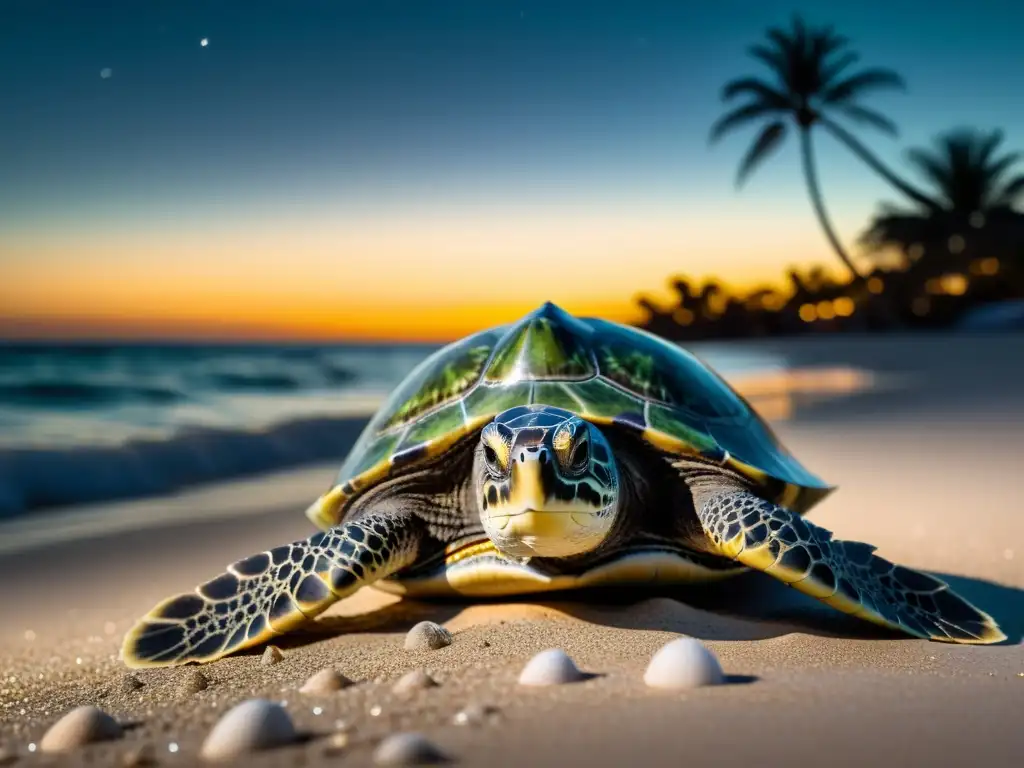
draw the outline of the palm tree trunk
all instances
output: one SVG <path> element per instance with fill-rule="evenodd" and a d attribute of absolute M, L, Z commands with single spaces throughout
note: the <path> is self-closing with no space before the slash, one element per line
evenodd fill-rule
<path fill-rule="evenodd" d="M 850 257 L 840 242 L 836 234 L 826 211 L 818 182 L 810 131 L 809 127 L 801 127 L 800 132 L 802 167 L 812 204 L 821 226 L 826 236 L 836 253 L 851 273 L 854 282 L 861 278 Z"/>
<path fill-rule="evenodd" d="M 825 117 L 820 117 L 818 122 L 838 140 L 842 143 L 868 166 L 903 194 L 931 211 L 938 211 L 941 207 L 932 199 L 900 178 L 879 160 L 871 151 L 852 134 L 838 124 Z"/>

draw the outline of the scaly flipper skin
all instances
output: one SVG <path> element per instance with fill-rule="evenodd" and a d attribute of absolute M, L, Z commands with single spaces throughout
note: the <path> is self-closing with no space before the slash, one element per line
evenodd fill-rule
<path fill-rule="evenodd" d="M 992 644 L 1007 639 L 994 620 L 952 591 L 947 584 L 927 574 L 894 564 L 872 553 L 876 548 L 866 543 L 835 540 L 831 532 L 748 492 L 713 493 L 700 504 L 698 516 L 706 534 L 721 554 L 770 575 L 842 612 L 919 637 L 951 643 Z"/>
<path fill-rule="evenodd" d="M 322 613 L 333 603 L 415 561 L 421 537 L 411 519 L 399 514 L 370 514 L 300 541 L 248 557 L 229 566 L 227 572 L 197 587 L 195 591 L 169 598 L 156 606 L 131 629 L 123 642 L 122 657 L 127 666 L 135 668 L 173 666 L 194 662 L 210 662 L 237 651 L 262 643 Z"/>

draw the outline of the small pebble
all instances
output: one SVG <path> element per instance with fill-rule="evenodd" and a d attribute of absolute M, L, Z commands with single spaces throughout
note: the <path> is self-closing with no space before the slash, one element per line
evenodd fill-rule
<path fill-rule="evenodd" d="M 134 692 L 144 687 L 144 684 L 134 674 L 127 674 L 121 677 L 121 689 L 123 692 L 130 693 Z"/>
<path fill-rule="evenodd" d="M 432 764 L 446 762 L 447 758 L 436 746 L 419 733 L 410 732 L 395 734 L 387 737 L 378 745 L 373 755 L 374 762 L 380 765 L 403 765 Z"/>
<path fill-rule="evenodd" d="M 672 689 L 688 689 L 710 685 L 718 685 L 724 682 L 723 671 L 715 655 L 699 640 L 692 638 L 679 638 L 666 644 L 654 654 L 644 674 L 644 681 L 649 687 Z"/>
<path fill-rule="evenodd" d="M 410 629 L 405 639 L 404 646 L 406 650 L 412 651 L 436 650 L 452 644 L 452 635 L 447 629 L 433 622 L 424 621 L 417 624 Z"/>
<path fill-rule="evenodd" d="M 474 703 L 467 706 L 455 715 L 453 719 L 454 724 L 475 726 L 482 725 L 489 720 L 496 720 L 499 710 L 495 707 L 490 705 Z"/>
<path fill-rule="evenodd" d="M 519 684 L 523 685 L 540 686 L 571 683 L 582 680 L 585 676 L 578 668 L 572 659 L 561 649 L 554 648 L 543 651 L 535 655 L 524 667 L 519 677 Z"/>
<path fill-rule="evenodd" d="M 283 660 L 284 656 L 279 648 L 271 645 L 266 648 L 261 658 L 261 664 L 266 665 L 273 665 L 278 663 Z"/>
<path fill-rule="evenodd" d="M 296 740 L 296 732 L 291 719 L 283 707 L 264 699 L 250 699 L 239 704 L 227 712 L 210 731 L 199 752 L 207 760 L 229 759 L 248 752 L 272 748 L 292 743 Z"/>
<path fill-rule="evenodd" d="M 324 694 L 338 691 L 348 687 L 353 684 L 353 681 L 331 668 L 326 668 L 311 676 L 303 685 L 299 690 L 303 693 L 310 694 Z"/>
<path fill-rule="evenodd" d="M 94 706 L 87 705 L 74 708 L 52 725 L 39 742 L 39 749 L 43 752 L 65 752 L 95 742 L 121 738 L 122 728 L 111 716 Z"/>
<path fill-rule="evenodd" d="M 423 669 L 415 669 L 402 676 L 394 685 L 392 689 L 394 693 L 401 695 L 406 695 L 421 690 L 438 686 L 437 682 Z"/>
<path fill-rule="evenodd" d="M 341 732 L 331 734 L 328 739 L 325 752 L 329 755 L 334 755 L 343 751 L 348 747 L 350 738 L 347 733 Z"/>
<path fill-rule="evenodd" d="M 179 685 L 182 692 L 188 695 L 194 694 L 207 689 L 209 686 L 209 682 L 205 675 L 199 670 L 194 669 L 186 671 L 182 677 Z"/>

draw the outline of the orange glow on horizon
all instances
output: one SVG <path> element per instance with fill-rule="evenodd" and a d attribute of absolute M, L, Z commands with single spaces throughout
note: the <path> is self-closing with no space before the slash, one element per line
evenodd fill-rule
<path fill-rule="evenodd" d="M 782 287 L 783 269 L 794 262 L 794 255 L 822 253 L 820 238 L 799 220 L 765 207 L 737 229 L 735 212 L 711 209 L 646 206 L 575 209 L 420 209 L 358 216 L 333 212 L 175 222 L 176 226 L 82 222 L 10 233 L 2 241 L 4 281 L 0 282 L 0 338 L 58 338 L 445 341 L 516 319 L 549 299 L 575 314 L 635 323 L 645 316 L 634 300 L 641 294 L 666 308 L 675 298 L 668 281 L 683 274 L 697 285 L 709 274 L 736 291 L 768 285 Z"/>
<path fill-rule="evenodd" d="M 445 309 L 411 307 L 402 315 L 379 311 L 362 313 L 356 318 L 331 318 L 320 312 L 269 313 L 261 322 L 246 318 L 228 319 L 207 316 L 153 317 L 129 317 L 114 315 L 0 315 L 0 338 L 18 339 L 85 340 L 111 339 L 130 340 L 201 340 L 353 342 L 405 342 L 444 343 L 486 328 L 514 321 L 539 306 L 538 301 L 490 306 L 462 305 Z M 628 323 L 641 319 L 643 312 L 627 303 L 560 302 L 560 306 L 577 316 L 595 316 Z"/>

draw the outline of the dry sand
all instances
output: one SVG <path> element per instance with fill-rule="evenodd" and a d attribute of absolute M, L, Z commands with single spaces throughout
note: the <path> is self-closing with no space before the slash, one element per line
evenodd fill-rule
<path fill-rule="evenodd" d="M 888 558 L 941 574 L 999 621 L 1011 640 L 996 647 L 953 646 L 888 635 L 831 610 L 759 574 L 662 595 L 590 596 L 585 600 L 521 600 L 482 605 L 411 603 L 367 589 L 336 607 L 311 630 L 283 641 L 284 661 L 266 667 L 255 652 L 201 667 L 211 685 L 197 694 L 181 689 L 190 668 L 134 672 L 144 687 L 130 691 L 116 654 L 125 629 L 159 599 L 219 572 L 229 561 L 310 532 L 300 510 L 332 480 L 334 465 L 188 491 L 173 497 L 44 514 L 0 526 L 0 579 L 4 620 L 0 625 L 0 741 L 26 765 L 115 765 L 140 745 L 149 744 L 159 765 L 195 765 L 202 737 L 229 706 L 255 695 L 285 702 L 305 742 L 238 761 L 242 765 L 365 765 L 381 737 L 398 729 L 419 729 L 462 765 L 865 765 L 1023 765 L 1024 761 L 1024 510 L 1024 335 L 1000 339 L 937 337 L 922 339 L 813 340 L 785 346 L 800 365 L 848 366 L 824 381 L 830 390 L 858 389 L 867 370 L 883 387 L 851 396 L 823 395 L 807 375 L 783 384 L 798 391 L 783 397 L 776 386 L 747 382 L 792 450 L 840 489 L 810 515 L 845 538 L 870 541 Z M 647 690 L 641 678 L 648 659 L 661 645 L 682 634 L 701 638 L 720 658 L 731 684 L 679 694 Z M 27 752 L 62 711 L 92 702 L 132 726 L 122 739 L 56 758 Z M 546 690 L 517 687 L 515 677 L 532 654 L 549 647 L 563 647 L 592 679 Z M 454 634 L 454 644 L 436 651 L 408 652 L 401 647 L 405 630 L 424 618 L 444 623 Z M 297 692 L 309 675 L 331 665 L 358 683 L 338 693 L 314 696 Z M 426 668 L 442 685 L 404 697 L 391 692 L 392 681 L 417 666 Z M 499 717 L 483 725 L 454 725 L 454 713 L 473 702 L 497 706 Z M 341 727 L 349 732 L 349 746 L 332 753 L 329 735 Z"/>

